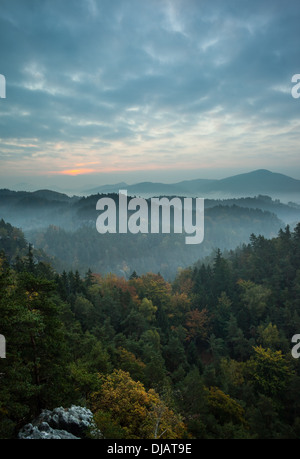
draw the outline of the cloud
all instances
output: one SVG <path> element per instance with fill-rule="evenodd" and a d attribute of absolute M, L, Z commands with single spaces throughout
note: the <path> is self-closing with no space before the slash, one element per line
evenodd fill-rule
<path fill-rule="evenodd" d="M 296 147 L 299 143 L 298 125 L 299 105 L 289 94 L 292 74 L 300 72 L 298 56 L 300 6 L 296 2 L 287 9 L 280 0 L 244 1 L 150 0 L 144 3 L 139 0 L 86 0 L 82 1 L 36 0 L 2 0 L 0 15 L 0 41 L 3 45 L 1 69 L 7 80 L 7 99 L 0 101 L 1 156 L 2 172 L 22 166 L 37 173 L 41 168 L 50 171 L 74 170 L 74 157 L 87 162 L 99 161 L 106 168 L 147 168 L 149 164 L 167 168 L 193 167 L 199 160 L 206 164 L 241 164 L 244 160 L 254 167 L 264 151 L 264 161 L 271 163 L 273 154 L 289 152 L 290 163 L 296 162 Z M 59 143 L 63 148 L 54 149 Z"/>

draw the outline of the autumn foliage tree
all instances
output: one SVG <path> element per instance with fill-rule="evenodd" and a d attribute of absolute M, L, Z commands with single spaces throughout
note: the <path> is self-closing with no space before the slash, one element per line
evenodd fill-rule
<path fill-rule="evenodd" d="M 121 370 L 114 370 L 110 375 L 99 375 L 101 382 L 101 386 L 99 391 L 93 393 L 91 397 L 91 406 L 94 413 L 97 425 L 106 438 L 109 433 L 106 423 L 108 419 L 110 428 L 114 425 L 114 430 L 119 432 L 119 436 L 123 436 L 123 438 L 137 439 L 166 438 L 171 439 L 182 438 L 185 432 L 185 427 L 179 416 L 169 409 L 153 389 L 146 391 L 142 383 L 133 380 L 130 376 L 128 372 Z"/>
<path fill-rule="evenodd" d="M 186 323 L 185 323 L 187 330 L 187 338 L 186 336 L 187 341 L 196 340 L 204 340 L 208 337 L 210 317 L 209 316 L 208 310 L 205 308 L 201 310 L 196 309 L 189 311 L 186 315 Z"/>

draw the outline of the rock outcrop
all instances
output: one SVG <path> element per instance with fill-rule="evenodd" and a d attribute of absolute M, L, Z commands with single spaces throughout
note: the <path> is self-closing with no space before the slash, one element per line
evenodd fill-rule
<path fill-rule="evenodd" d="M 45 410 L 31 423 L 25 425 L 18 434 L 18 439 L 72 439 L 95 438 L 102 438 L 101 432 L 95 426 L 92 413 L 89 409 L 82 407 L 73 405 L 69 408 L 57 407 L 53 411 Z"/>

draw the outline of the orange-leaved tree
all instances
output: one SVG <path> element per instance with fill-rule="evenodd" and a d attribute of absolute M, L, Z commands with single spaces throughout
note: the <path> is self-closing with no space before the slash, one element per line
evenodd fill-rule
<path fill-rule="evenodd" d="M 200 311 L 197 309 L 190 311 L 186 314 L 186 320 L 187 336 L 186 340 L 190 341 L 194 339 L 204 340 L 208 337 L 210 318 L 208 312 L 209 311 L 205 308 Z"/>

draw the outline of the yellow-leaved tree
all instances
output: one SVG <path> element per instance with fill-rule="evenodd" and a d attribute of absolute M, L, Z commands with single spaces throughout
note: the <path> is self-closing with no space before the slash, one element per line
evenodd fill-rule
<path fill-rule="evenodd" d="M 146 391 L 142 383 L 133 380 L 128 372 L 115 369 L 110 375 L 99 375 L 101 382 L 101 387 L 99 391 L 95 392 L 91 395 L 91 406 L 97 426 L 101 431 L 105 438 L 148 439 L 169 439 L 184 438 L 186 431 L 185 426 L 180 417 L 176 414 L 162 401 L 157 393 L 152 389 Z"/>

